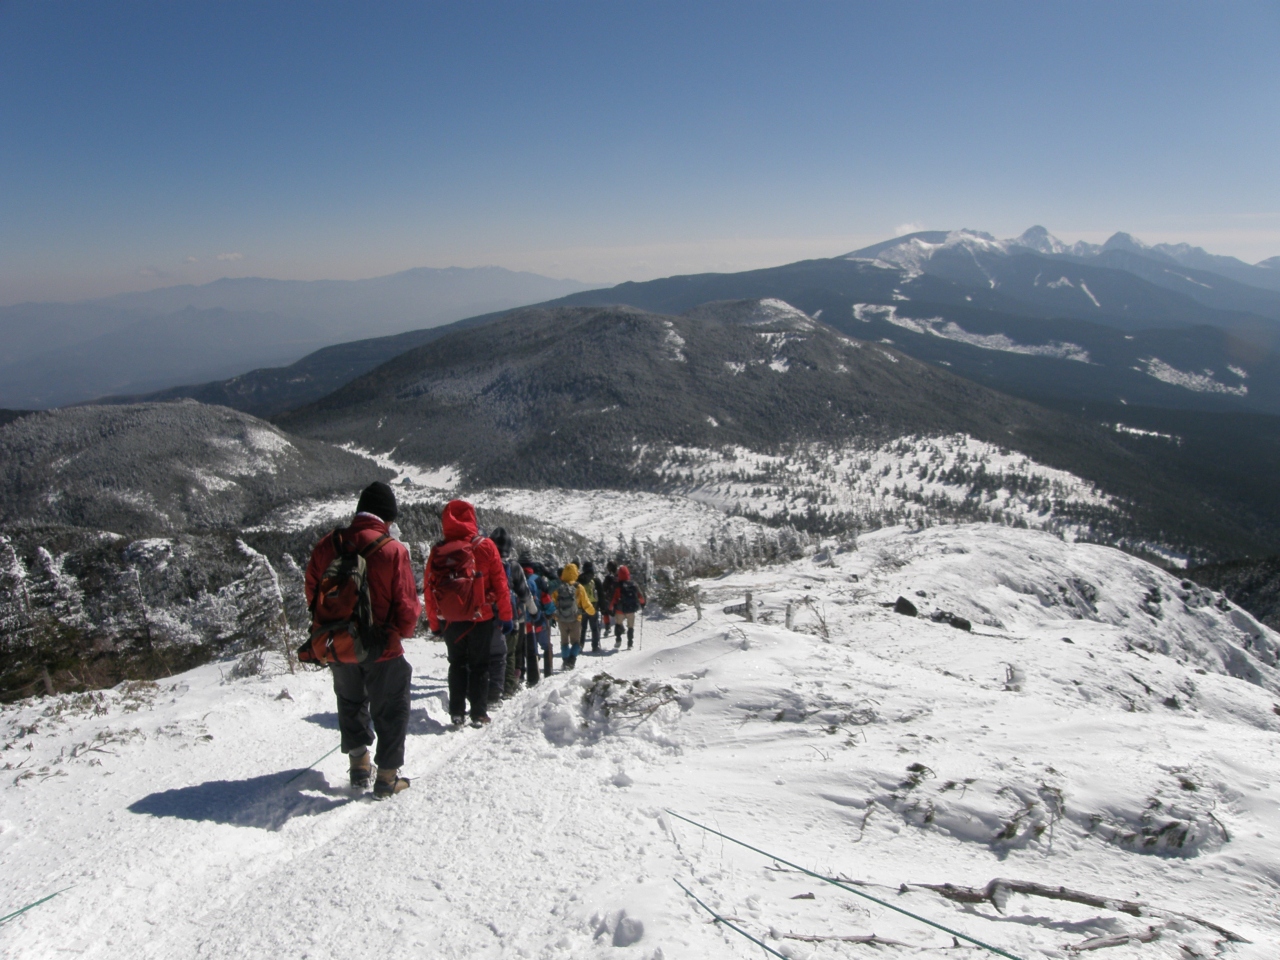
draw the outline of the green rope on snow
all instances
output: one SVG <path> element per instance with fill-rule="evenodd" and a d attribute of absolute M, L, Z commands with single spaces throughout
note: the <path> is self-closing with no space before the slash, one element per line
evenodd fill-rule
<path fill-rule="evenodd" d="M 688 889 L 677 880 L 673 880 L 682 890 L 712 916 L 716 923 L 721 923 L 762 948 L 771 954 L 784 960 L 789 960 L 784 955 L 719 915 Z"/>
<path fill-rule="evenodd" d="M 969 942 L 1009 960 L 1022 960 L 1019 957 L 970 936 L 918 915 L 852 887 L 831 878 L 823 876 L 799 865 L 783 859 L 721 832 L 696 822 L 667 808 L 666 812 L 681 820 L 775 861 L 784 864 L 812 877 L 834 885 L 844 890 L 951 935 Z"/>
<path fill-rule="evenodd" d="M 282 785 L 288 785 L 298 778 L 303 774 L 339 750 L 342 747 L 339 745 L 326 753 L 321 757 L 314 761 L 306 767 L 299 771 Z"/>
<path fill-rule="evenodd" d="M 67 890 L 72 888 L 69 886 L 53 893 L 0 918 L 0 926 L 37 906 L 38 906 L 52 899 Z"/>

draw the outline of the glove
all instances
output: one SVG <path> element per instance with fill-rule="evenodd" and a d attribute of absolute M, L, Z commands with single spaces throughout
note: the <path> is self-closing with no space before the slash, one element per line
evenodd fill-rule
<path fill-rule="evenodd" d="M 514 632 L 515 626 L 514 622 L 510 620 L 504 620 L 500 622 L 500 629 L 503 634 L 509 634 Z"/>

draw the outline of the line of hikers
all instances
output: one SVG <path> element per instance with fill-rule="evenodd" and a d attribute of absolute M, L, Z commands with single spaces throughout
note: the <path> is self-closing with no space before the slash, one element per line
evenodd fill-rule
<path fill-rule="evenodd" d="M 501 526 L 482 536 L 473 505 L 460 499 L 449 502 L 441 513 L 443 538 L 432 547 L 425 565 L 423 588 L 419 595 L 407 548 L 391 531 L 399 508 L 389 485 L 376 481 L 361 493 L 352 523 L 325 536 L 313 550 L 305 578 L 306 599 L 312 616 L 311 634 L 298 651 L 299 660 L 331 667 L 343 750 L 349 756 L 351 785 L 363 789 L 372 781 L 375 799 L 384 799 L 409 787 L 409 780 L 400 776 L 410 711 L 411 667 L 404 656 L 403 641 L 414 635 L 424 609 L 431 634 L 447 647 L 449 712 L 453 728 L 490 723 L 489 710 L 541 678 L 553 674 L 552 626 L 559 631 L 563 669 L 573 670 L 589 634 L 592 652 L 600 652 L 601 635 L 614 631 L 614 649 L 634 647 L 636 622 L 648 600 L 626 566 L 610 562 L 602 579 L 591 562 L 568 562 L 558 571 L 522 552 L 513 560 L 516 545 Z"/>

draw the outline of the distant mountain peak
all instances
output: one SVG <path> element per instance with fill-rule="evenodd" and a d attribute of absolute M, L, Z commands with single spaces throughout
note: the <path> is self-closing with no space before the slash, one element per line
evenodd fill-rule
<path fill-rule="evenodd" d="M 1033 225 L 1011 243 L 1017 246 L 1022 247 L 1046 254 L 1061 254 L 1069 251 L 1069 246 L 1052 234 L 1044 227 L 1040 225 Z"/>
<path fill-rule="evenodd" d="M 1103 245 L 1103 250 L 1126 249 L 1145 252 L 1151 249 L 1148 245 L 1137 239 L 1127 232 L 1115 232 Z"/>

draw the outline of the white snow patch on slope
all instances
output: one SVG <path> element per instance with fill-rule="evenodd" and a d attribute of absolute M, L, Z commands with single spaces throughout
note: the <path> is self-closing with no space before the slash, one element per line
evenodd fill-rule
<path fill-rule="evenodd" d="M 232 476 L 253 476 L 276 473 L 279 469 L 279 461 L 283 458 L 296 455 L 296 448 L 282 435 L 266 427 L 247 426 L 239 437 L 211 437 L 205 442 L 221 451 L 221 460 L 214 469 Z"/>
<path fill-rule="evenodd" d="M 592 657 L 509 700 L 487 730 L 447 734 L 444 648 L 421 637 L 406 645 L 415 673 L 406 765 L 413 787 L 383 805 L 348 791 L 341 753 L 305 766 L 337 745 L 331 681 L 322 671 L 225 680 L 226 664 L 101 693 L 30 700 L 0 708 L 6 775 L 0 782 L 0 866 L 12 909 L 69 886 L 69 890 L 0 927 L 0 947 L 15 960 L 78 952 L 92 957 L 449 956 L 743 958 L 750 946 L 700 913 L 672 881 L 673 877 L 783 954 L 834 959 L 844 945 L 800 946 L 783 935 L 879 934 L 927 953 L 950 949 L 950 938 L 703 833 L 663 812 L 668 808 L 817 871 L 856 878 L 871 894 L 1024 957 L 1063 957 L 1089 939 L 1160 932 L 1158 941 L 1112 947 L 1116 960 L 1226 955 L 1241 960 L 1271 960 L 1280 934 L 1280 807 L 1276 802 L 1275 635 L 1226 602 L 1119 552 L 1000 526 L 961 526 L 913 533 L 890 529 L 862 537 L 858 549 L 703 582 L 704 615 L 646 616 L 642 650 Z M 1015 895 L 1002 910 L 960 905 L 914 884 L 984 884 L 1006 876 L 1154 905 L 1152 917 Z M 1159 914 L 1159 909 L 1209 918 L 1251 942 L 1228 944 L 1205 926 Z M 721 613 L 752 589 L 759 623 Z M 635 946 L 615 947 L 623 915 L 643 925 Z M 908 595 L 925 617 L 898 616 L 880 605 Z M 970 618 L 971 633 L 924 618 L 938 610 Z M 623 682 L 593 681 L 602 670 Z"/>
<path fill-rule="evenodd" d="M 1074 474 L 1039 464 L 1030 458 L 963 435 L 905 438 L 886 444 L 849 445 L 836 448 L 808 444 L 781 455 L 762 454 L 738 446 L 715 449 L 673 447 L 658 469 L 659 476 L 699 502 L 768 519 L 812 512 L 854 526 L 874 526 L 888 518 L 918 521 L 943 518 L 957 511 L 992 520 L 1054 530 L 1072 538 L 1079 531 L 1062 517 L 1067 508 L 1119 509 L 1120 505 Z"/>
<path fill-rule="evenodd" d="M 662 321 L 665 328 L 663 345 L 668 354 L 667 359 L 679 362 L 687 362 L 687 358 L 683 350 L 686 343 L 685 339 L 677 333 L 671 321 Z"/>
<path fill-rule="evenodd" d="M 1094 294 L 1089 289 L 1083 280 L 1080 283 L 1080 288 L 1088 297 L 1093 303 L 1095 307 L 1101 308 L 1100 303 Z"/>
<path fill-rule="evenodd" d="M 1214 289 L 1211 285 L 1198 281 L 1191 277 L 1166 268 L 1164 272 L 1191 283 L 1198 285 L 1207 289 Z"/>
<path fill-rule="evenodd" d="M 853 304 L 854 318 L 865 322 L 880 319 L 919 334 L 926 334 L 988 350 L 1061 359 L 1089 363 L 1091 357 L 1086 349 L 1074 343 L 1054 341 L 1039 345 L 1020 344 L 1004 334 L 979 334 L 966 331 L 958 323 L 945 321 L 939 317 L 917 319 L 898 316 L 896 307 L 891 305 Z"/>
<path fill-rule="evenodd" d="M 1168 440 L 1181 444 L 1182 438 L 1176 435 L 1130 426 L 1119 422 L 1114 425 L 1113 429 L 1117 432 L 1131 435 L 1153 437 Z"/>
<path fill-rule="evenodd" d="M 396 475 L 391 482 L 398 487 L 408 485 L 426 488 L 439 491 L 449 491 L 455 488 L 461 476 L 461 469 L 456 465 L 447 465 L 436 468 L 423 468 L 397 460 L 393 456 L 394 450 L 387 454 L 380 454 L 351 443 L 339 445 L 342 449 L 374 461 L 380 466 L 395 471 Z"/>
<path fill-rule="evenodd" d="M 1229 386 L 1216 380 L 1214 371 L 1207 369 L 1202 373 L 1185 372 L 1177 369 L 1156 357 L 1139 359 L 1145 368 L 1144 372 L 1158 380 L 1196 392 L 1226 394 L 1243 397 L 1248 395 L 1248 387 L 1243 384 L 1236 386 Z"/>
<path fill-rule="evenodd" d="M 807 314 L 797 308 L 782 300 L 773 298 L 764 298 L 759 301 L 756 311 L 758 318 L 753 321 L 757 325 L 771 322 L 784 321 L 795 329 L 810 330 L 815 329 L 815 323 Z"/>
<path fill-rule="evenodd" d="M 614 544 L 620 536 L 627 541 L 666 538 L 679 543 L 701 545 L 714 536 L 723 539 L 741 536 L 753 537 L 764 529 L 761 524 L 739 517 L 729 516 L 715 505 L 686 497 L 626 491 L 557 489 L 541 490 L 498 488 L 479 492 L 470 497 L 475 504 L 527 515 L 571 530 L 591 540 Z"/>

